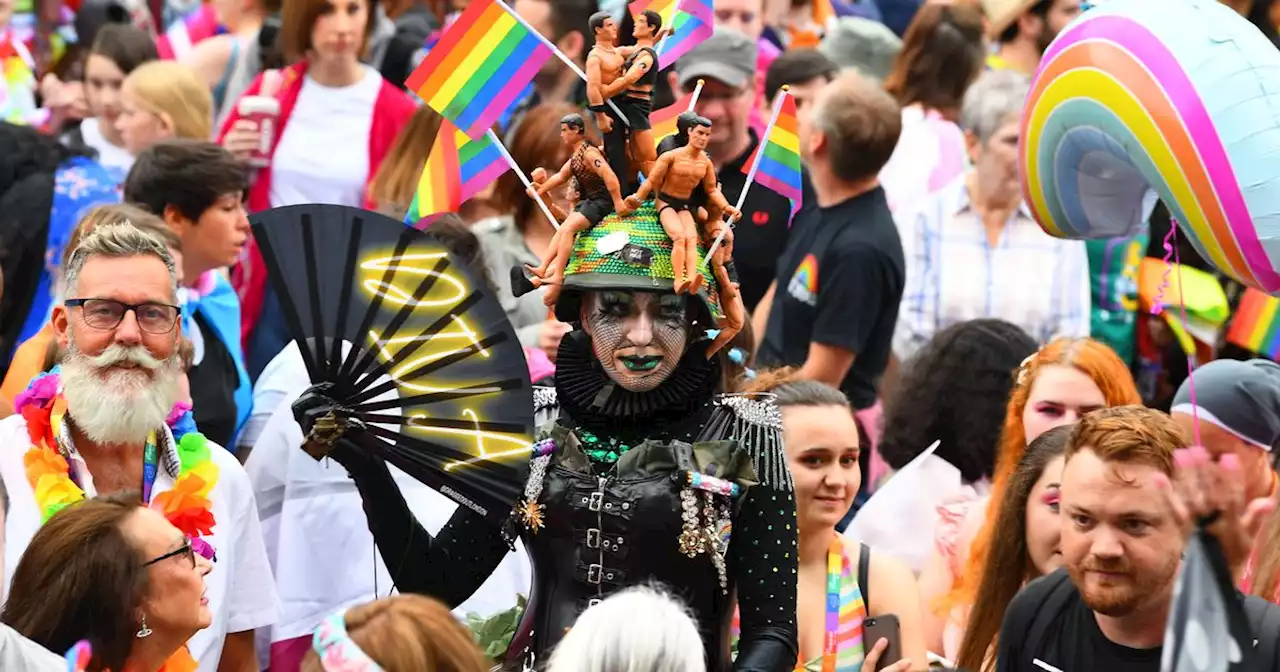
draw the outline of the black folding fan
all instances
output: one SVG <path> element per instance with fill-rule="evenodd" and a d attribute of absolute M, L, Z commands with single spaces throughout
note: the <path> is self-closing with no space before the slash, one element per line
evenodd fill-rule
<path fill-rule="evenodd" d="M 384 216 L 345 206 L 309 204 L 268 210 L 251 217 L 252 229 L 292 336 L 297 343 L 313 384 L 330 383 L 325 395 L 343 407 L 345 416 L 359 421 L 350 442 L 359 449 L 370 451 L 453 500 L 495 520 L 505 518 L 521 493 L 533 436 L 533 395 L 522 347 L 487 281 L 451 254 L 434 236 Z"/>

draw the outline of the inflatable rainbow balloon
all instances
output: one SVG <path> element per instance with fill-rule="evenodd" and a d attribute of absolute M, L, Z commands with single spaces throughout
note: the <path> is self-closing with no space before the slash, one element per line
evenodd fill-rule
<path fill-rule="evenodd" d="M 1280 92 L 1280 52 L 1248 21 L 1215 0 L 1116 0 L 1096 4 L 1062 32 L 1046 51 L 1026 102 L 1020 134 L 1020 171 L 1025 199 L 1044 231 L 1063 238 L 1102 238 L 1129 235 L 1148 216 L 1142 199 L 1154 189 L 1200 254 L 1228 275 L 1271 294 L 1280 294 Z"/>

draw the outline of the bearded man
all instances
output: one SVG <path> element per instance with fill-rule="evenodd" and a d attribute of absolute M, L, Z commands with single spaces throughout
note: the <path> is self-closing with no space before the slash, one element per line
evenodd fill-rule
<path fill-rule="evenodd" d="M 258 670 L 252 630 L 273 623 L 279 610 L 249 480 L 234 455 L 195 432 L 172 431 L 166 422 L 175 417 L 180 378 L 182 333 L 174 261 L 164 243 L 127 223 L 96 227 L 72 252 L 66 271 L 66 299 L 54 308 L 51 323 L 64 357 L 61 370 L 39 377 L 14 402 L 18 414 L 0 422 L 0 475 L 11 496 L 5 548 L 5 586 L 33 534 L 54 513 L 87 497 L 124 491 L 139 491 L 142 505 L 159 510 L 194 541 L 192 546 L 217 563 L 205 582 L 213 623 L 190 640 L 187 648 L 202 672 Z M 167 614 L 138 614 L 139 637 L 145 637 Z"/>

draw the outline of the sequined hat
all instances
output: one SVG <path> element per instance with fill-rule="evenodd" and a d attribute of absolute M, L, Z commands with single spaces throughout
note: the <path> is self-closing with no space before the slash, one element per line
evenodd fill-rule
<path fill-rule="evenodd" d="M 574 323 L 580 319 L 581 292 L 608 289 L 622 289 L 635 291 L 670 292 L 674 286 L 671 258 L 672 242 L 659 222 L 653 202 L 649 201 L 635 212 L 624 218 L 612 213 L 599 224 L 576 237 L 573 253 L 565 271 L 564 283 L 555 307 L 557 319 Z M 697 295 L 715 321 L 722 317 L 719 301 L 718 286 L 710 268 L 699 259 L 699 268 L 705 282 Z M 700 257 L 705 257 L 706 249 L 699 247 Z"/>

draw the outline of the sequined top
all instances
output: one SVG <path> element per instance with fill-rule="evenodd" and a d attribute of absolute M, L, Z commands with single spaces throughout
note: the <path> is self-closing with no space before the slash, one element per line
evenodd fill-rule
<path fill-rule="evenodd" d="M 587 153 L 590 143 L 583 142 L 571 159 L 571 172 L 577 183 L 578 192 L 580 201 L 595 200 L 602 199 L 612 203 L 612 198 L 604 181 L 597 173 L 595 168 L 588 164 Z"/>
<path fill-rule="evenodd" d="M 508 663 L 523 664 L 529 652 L 539 661 L 589 605 L 626 586 L 659 581 L 686 600 L 703 635 L 709 671 L 790 671 L 798 656 L 795 615 L 797 539 L 793 488 L 782 449 L 777 408 L 738 397 L 713 397 L 720 367 L 693 346 L 672 378 L 650 393 L 600 392 L 609 383 L 591 353 L 589 341 L 581 332 L 572 332 L 561 342 L 556 391 L 539 390 L 540 411 L 556 418 L 541 435 L 557 437 L 561 443 L 536 500 L 543 506 L 544 526 L 536 532 L 523 526 L 519 533 L 534 563 L 533 595 L 508 655 Z M 462 506 L 434 539 L 413 519 L 384 464 L 375 460 L 356 461 L 334 454 L 350 471 L 362 496 L 370 528 L 385 563 L 401 591 L 428 594 L 454 607 L 471 596 L 511 549 L 500 530 Z M 675 477 L 654 478 L 660 474 L 678 475 L 691 459 L 701 471 L 712 471 L 748 485 L 728 510 L 721 571 L 712 552 L 686 556 L 681 515 L 690 509 Z M 741 611 L 741 637 L 736 661 L 730 662 L 728 634 L 735 591 Z M 617 464 L 605 454 L 586 445 L 611 445 Z M 728 503 L 697 492 L 697 499 Z"/>

